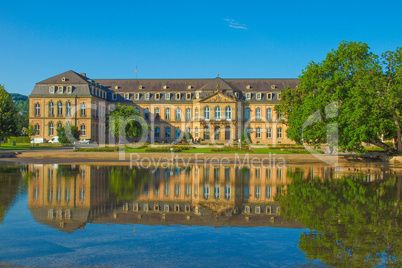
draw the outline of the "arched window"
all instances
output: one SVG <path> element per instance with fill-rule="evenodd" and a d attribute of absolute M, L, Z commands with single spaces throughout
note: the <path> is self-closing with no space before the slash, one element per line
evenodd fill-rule
<path fill-rule="evenodd" d="M 261 120 L 261 110 L 262 109 L 258 108 L 256 110 L 256 120 Z"/>
<path fill-rule="evenodd" d="M 57 107 L 57 116 L 62 116 L 63 114 L 63 106 L 62 102 L 58 102 Z"/>
<path fill-rule="evenodd" d="M 181 111 L 178 107 L 175 112 L 175 118 L 176 120 L 180 120 L 181 116 Z"/>
<path fill-rule="evenodd" d="M 83 123 L 80 127 L 80 135 L 82 136 L 86 136 L 86 125 L 84 124 Z"/>
<path fill-rule="evenodd" d="M 167 108 L 165 110 L 165 120 L 170 120 L 170 110 L 171 109 Z"/>
<path fill-rule="evenodd" d="M 225 199 L 230 199 L 231 195 L 231 187 L 228 183 L 226 186 L 225 184 Z"/>
<path fill-rule="evenodd" d="M 54 134 L 54 125 L 51 121 L 49 124 L 49 136 L 53 136 Z"/>
<path fill-rule="evenodd" d="M 272 112 L 271 108 L 267 108 L 266 111 L 266 119 L 268 120 L 272 120 Z"/>
<path fill-rule="evenodd" d="M 245 111 L 244 119 L 247 121 L 248 120 L 250 120 L 250 108 L 246 108 Z"/>
<path fill-rule="evenodd" d="M 209 197 L 210 193 L 210 187 L 207 183 L 205 186 L 204 184 L 203 191 L 203 196 L 205 200 L 206 198 L 206 201 Z"/>
<path fill-rule="evenodd" d="M 57 129 L 58 129 L 62 128 L 62 124 L 63 123 L 59 122 L 57 124 Z"/>
<path fill-rule="evenodd" d="M 210 108 L 209 107 L 205 107 L 204 110 L 204 120 L 209 120 L 210 118 Z"/>
<path fill-rule="evenodd" d="M 34 127 L 34 129 L 35 133 L 33 133 L 37 136 L 41 135 L 40 134 L 40 125 L 38 124 L 37 123 Z"/>
<path fill-rule="evenodd" d="M 220 107 L 216 107 L 215 110 L 215 120 L 220 120 L 221 118 L 221 111 Z"/>
<path fill-rule="evenodd" d="M 71 104 L 72 103 L 68 102 L 66 104 L 66 116 L 71 116 Z"/>
<path fill-rule="evenodd" d="M 226 120 L 231 120 L 232 116 L 232 111 L 231 107 L 226 107 L 225 112 L 225 116 Z"/>
<path fill-rule="evenodd" d="M 175 138 L 179 138 L 181 133 L 181 131 L 179 127 L 176 127 L 175 130 Z"/>
<path fill-rule="evenodd" d="M 35 104 L 35 108 L 34 115 L 36 116 L 40 116 L 40 104 L 38 103 Z"/>
<path fill-rule="evenodd" d="M 210 129 L 207 125 L 205 128 L 204 126 L 204 140 L 209 140 L 210 138 Z"/>
<path fill-rule="evenodd" d="M 49 116 L 52 116 L 50 117 L 54 116 L 54 103 L 53 102 L 49 102 Z"/>
<path fill-rule="evenodd" d="M 198 108 L 196 108 L 195 111 L 194 119 L 197 120 L 198 120 L 198 114 L 199 116 L 198 112 Z"/>
<path fill-rule="evenodd" d="M 158 108 L 156 108 L 154 114 L 155 112 L 155 120 L 159 120 L 160 118 L 160 109 Z"/>
<path fill-rule="evenodd" d="M 149 115 L 149 110 L 147 107 L 144 111 L 144 118 L 145 120 L 149 120 L 150 116 L 149 117 L 150 113 Z"/>
<path fill-rule="evenodd" d="M 219 199 L 220 197 L 220 186 L 219 184 L 215 184 L 214 189 L 214 197 L 215 199 Z"/>

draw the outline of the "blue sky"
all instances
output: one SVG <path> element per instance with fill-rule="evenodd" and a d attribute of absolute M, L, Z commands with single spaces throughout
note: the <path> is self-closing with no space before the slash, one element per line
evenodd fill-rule
<path fill-rule="evenodd" d="M 213 78 L 219 75 L 224 78 L 297 78 L 309 61 L 320 61 L 343 40 L 366 42 L 376 54 L 402 46 L 402 22 L 399 18 L 402 5 L 400 1 L 206 1 L 44 1 L 10 1 L 0 0 L 0 82 L 10 92 L 29 94 L 37 82 L 68 70 L 87 73 L 90 78 L 135 78 L 135 66 L 138 66 L 138 78 Z"/>

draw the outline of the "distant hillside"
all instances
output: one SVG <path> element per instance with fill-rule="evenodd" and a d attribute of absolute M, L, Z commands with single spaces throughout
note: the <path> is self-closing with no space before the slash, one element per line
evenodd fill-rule
<path fill-rule="evenodd" d="M 14 93 L 10 93 L 15 104 L 17 108 L 23 115 L 28 114 L 29 107 L 29 103 L 28 96 L 22 95 L 23 94 Z"/>

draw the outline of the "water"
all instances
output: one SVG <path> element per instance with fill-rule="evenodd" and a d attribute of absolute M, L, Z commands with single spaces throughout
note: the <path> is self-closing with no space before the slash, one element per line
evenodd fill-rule
<path fill-rule="evenodd" d="M 18 265 L 59 266 L 204 266 L 321 267 L 328 266 L 401 266 L 402 252 L 400 201 L 401 180 L 399 169 L 379 163 L 334 168 L 325 166 L 247 167 L 200 165 L 192 165 L 185 167 L 141 169 L 124 166 L 70 165 L 18 165 L 12 164 L 0 166 L 0 262 Z"/>

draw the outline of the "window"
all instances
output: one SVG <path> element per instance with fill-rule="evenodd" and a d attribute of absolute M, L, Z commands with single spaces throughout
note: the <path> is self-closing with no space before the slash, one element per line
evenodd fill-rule
<path fill-rule="evenodd" d="M 171 109 L 167 108 L 165 110 L 165 120 L 170 120 L 170 110 Z"/>
<path fill-rule="evenodd" d="M 251 99 L 251 93 L 247 93 L 246 95 L 246 99 L 249 100 Z"/>
<path fill-rule="evenodd" d="M 231 196 L 231 187 L 228 183 L 226 186 L 225 184 L 225 199 L 228 199 L 229 200 Z"/>
<path fill-rule="evenodd" d="M 271 108 L 267 108 L 266 111 L 266 119 L 268 120 L 272 120 L 272 112 Z"/>
<path fill-rule="evenodd" d="M 267 186 L 266 189 L 266 198 L 271 198 L 271 186 Z"/>
<path fill-rule="evenodd" d="M 195 111 L 195 117 L 194 115 L 196 121 L 197 119 L 198 121 L 198 108 L 196 108 Z"/>
<path fill-rule="evenodd" d="M 272 93 L 267 93 L 267 98 L 268 100 L 272 100 Z"/>
<path fill-rule="evenodd" d="M 191 195 L 191 185 L 190 184 L 186 184 L 185 187 L 185 196 L 188 197 Z"/>
<path fill-rule="evenodd" d="M 186 95 L 186 99 L 189 100 L 191 99 L 191 93 L 187 93 Z"/>
<path fill-rule="evenodd" d="M 255 196 L 258 200 L 260 198 L 261 192 L 261 186 L 255 186 Z"/>
<path fill-rule="evenodd" d="M 59 86 L 58 89 L 58 93 L 62 94 L 64 90 L 64 87 L 63 86 Z"/>
<path fill-rule="evenodd" d="M 139 108 L 135 108 L 135 111 L 136 115 L 140 115 L 140 109 Z"/>
<path fill-rule="evenodd" d="M 52 116 L 54 116 L 54 106 L 53 102 L 50 102 L 49 105 L 49 114 L 50 118 Z"/>
<path fill-rule="evenodd" d="M 269 126 L 269 128 L 267 128 L 267 138 L 272 138 L 272 130 Z"/>
<path fill-rule="evenodd" d="M 150 115 L 149 110 L 147 107 L 144 111 L 144 118 L 145 120 L 149 120 L 150 119 Z"/>
<path fill-rule="evenodd" d="M 221 111 L 220 107 L 216 107 L 215 110 L 215 120 L 220 120 L 221 118 Z"/>
<path fill-rule="evenodd" d="M 261 93 L 258 93 L 256 94 L 257 100 L 261 100 Z"/>
<path fill-rule="evenodd" d="M 204 138 L 205 140 L 209 140 L 210 138 L 210 129 L 207 125 L 205 128 L 204 126 Z"/>
<path fill-rule="evenodd" d="M 219 184 L 215 184 L 214 189 L 214 197 L 215 199 L 219 199 L 220 197 L 220 186 Z"/>
<path fill-rule="evenodd" d="M 239 93 L 237 92 L 235 92 L 235 97 L 238 98 L 239 97 Z"/>
<path fill-rule="evenodd" d="M 63 114 L 63 104 L 60 102 L 58 102 L 57 107 L 57 116 L 62 116 Z"/>
<path fill-rule="evenodd" d="M 145 99 L 148 100 L 149 100 L 150 94 L 148 93 L 145 94 Z"/>
<path fill-rule="evenodd" d="M 281 93 L 278 93 L 277 99 L 280 100 L 281 98 Z"/>
<path fill-rule="evenodd" d="M 191 120 L 191 111 L 188 107 L 186 110 L 186 120 Z"/>
<path fill-rule="evenodd" d="M 67 93 L 71 94 L 72 92 L 72 86 L 68 86 L 67 89 Z"/>
<path fill-rule="evenodd" d="M 156 108 L 154 112 L 155 114 L 155 119 L 158 120 L 160 119 L 160 109 L 158 108 Z"/>
<path fill-rule="evenodd" d="M 117 95 L 118 94 L 114 93 L 112 95 L 112 100 L 117 100 Z"/>
<path fill-rule="evenodd" d="M 128 93 L 125 94 L 125 99 L 128 100 L 130 99 L 130 94 Z"/>
<path fill-rule="evenodd" d="M 52 94 L 56 93 L 55 92 L 55 87 L 54 86 L 50 86 L 49 88 L 49 92 Z"/>
<path fill-rule="evenodd" d="M 86 136 L 86 125 L 84 124 L 83 123 L 80 127 L 80 135 L 82 136 Z"/>
<path fill-rule="evenodd" d="M 204 110 L 204 118 L 205 120 L 209 120 L 210 118 L 210 108 L 209 107 L 205 107 Z"/>
<path fill-rule="evenodd" d="M 166 93 L 165 95 L 165 99 L 168 100 L 170 100 L 170 93 Z"/>
<path fill-rule="evenodd" d="M 71 104 L 72 103 L 68 102 L 66 104 L 66 114 L 67 116 L 71 116 Z"/>
<path fill-rule="evenodd" d="M 175 111 L 175 118 L 176 120 L 180 120 L 181 115 L 181 111 L 178 107 Z"/>
<path fill-rule="evenodd" d="M 180 100 L 181 93 L 180 95 L 180 93 L 176 93 L 176 100 Z"/>
<path fill-rule="evenodd" d="M 156 93 L 155 95 L 155 99 L 158 100 L 160 99 L 160 93 Z"/>
<path fill-rule="evenodd" d="M 207 199 L 209 198 L 210 192 L 210 188 L 208 184 L 206 185 L 204 185 L 203 190 L 203 195 L 204 199 L 208 200 Z"/>
<path fill-rule="evenodd" d="M 81 116 L 86 116 L 86 103 L 81 103 L 80 112 Z"/>
<path fill-rule="evenodd" d="M 160 128 L 158 127 L 155 128 L 155 132 L 154 135 L 155 133 L 154 137 L 157 139 L 160 138 Z"/>
<path fill-rule="evenodd" d="M 139 100 L 140 94 L 138 93 L 135 94 L 135 99 L 138 100 Z"/>
<path fill-rule="evenodd" d="M 198 138 L 198 129 L 196 126 L 195 131 L 195 132 L 194 135 L 195 133 L 195 138 Z"/>
<path fill-rule="evenodd" d="M 245 111 L 244 119 L 247 121 L 248 120 L 250 120 L 250 108 L 246 108 Z"/>
<path fill-rule="evenodd" d="M 261 130 L 262 129 L 258 128 L 256 130 L 256 138 L 261 138 Z"/>
<path fill-rule="evenodd" d="M 277 131 L 277 138 L 282 138 L 282 128 L 278 128 Z"/>
<path fill-rule="evenodd" d="M 53 136 L 54 134 L 54 125 L 51 121 L 51 123 L 49 123 L 49 136 Z"/>
<path fill-rule="evenodd" d="M 179 127 L 176 127 L 175 130 L 175 138 L 179 138 L 181 133 L 181 131 Z"/>
<path fill-rule="evenodd" d="M 180 195 L 180 184 L 175 184 L 175 188 L 174 193 L 176 197 Z"/>
<path fill-rule="evenodd" d="M 39 103 L 35 103 L 35 107 L 34 114 L 36 116 L 40 116 L 40 104 Z"/>
<path fill-rule="evenodd" d="M 36 136 L 40 135 L 40 125 L 38 124 L 37 123 L 34 127 L 34 133 Z"/>
<path fill-rule="evenodd" d="M 62 127 L 62 123 L 60 122 L 58 123 L 57 124 L 57 129 L 60 129 Z"/>
<path fill-rule="evenodd" d="M 280 112 L 278 112 L 277 115 L 277 119 L 280 120 L 282 119 L 282 116 Z"/>
<path fill-rule="evenodd" d="M 261 120 L 261 110 L 262 109 L 258 108 L 256 110 L 256 120 Z"/>
<path fill-rule="evenodd" d="M 226 107 L 225 112 L 225 119 L 227 120 L 231 120 L 232 115 L 232 111 L 231 107 Z"/>
<path fill-rule="evenodd" d="M 170 127 L 165 127 L 165 138 L 170 138 Z"/>

